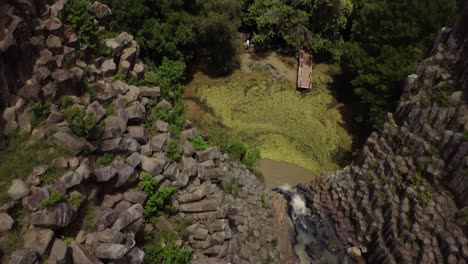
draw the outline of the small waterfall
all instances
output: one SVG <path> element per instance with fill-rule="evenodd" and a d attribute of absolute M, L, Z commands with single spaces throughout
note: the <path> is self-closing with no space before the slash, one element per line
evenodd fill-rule
<path fill-rule="evenodd" d="M 343 259 L 346 258 L 345 252 L 343 249 L 344 244 L 335 233 L 331 220 L 326 217 L 322 217 L 315 213 L 312 208 L 308 207 L 309 202 L 305 191 L 299 187 L 291 188 L 288 184 L 275 189 L 275 190 L 284 195 L 289 201 L 291 218 L 295 226 L 296 234 L 295 241 L 292 241 L 295 254 L 298 256 L 301 264 L 319 263 L 322 264 L 334 264 L 343 263 Z"/>

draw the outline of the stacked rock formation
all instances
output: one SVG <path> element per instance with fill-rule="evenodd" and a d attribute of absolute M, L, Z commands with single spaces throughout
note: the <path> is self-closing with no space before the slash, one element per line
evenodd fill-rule
<path fill-rule="evenodd" d="M 468 22 L 468 3 L 454 28 L 443 28 L 438 37 L 431 56 L 419 66 L 416 74 L 410 76 L 400 103 L 394 115 L 389 114 L 383 130 L 370 136 L 364 146 L 360 157 L 351 165 L 337 172 L 325 174 L 322 179 L 310 184 L 303 186 L 310 194 L 309 200 L 312 208 L 322 218 L 331 217 L 335 224 L 335 231 L 340 237 L 344 247 L 353 247 L 357 255 L 361 254 L 359 247 L 364 250 L 362 254 L 368 263 L 468 263 L 467 222 L 466 217 L 468 202 L 468 108 L 467 100 L 468 84 L 468 32 L 466 26 Z"/>
<path fill-rule="evenodd" d="M 0 207 L 0 240 L 8 237 L 3 235 L 14 230 L 24 242 L 23 249 L 18 249 L 9 256 L 2 256 L 2 261 L 13 263 L 144 263 L 144 255 L 138 232 L 169 232 L 177 234 L 176 221 L 188 218 L 192 223 L 180 238 L 179 245 L 191 252 L 197 263 L 277 263 L 278 256 L 270 198 L 274 194 L 264 186 L 259 179 L 238 162 L 232 161 L 216 147 L 196 152 L 189 139 L 199 134 L 187 119 L 179 137 L 175 137 L 169 130 L 169 124 L 161 120 L 147 124 L 148 117 L 160 110 L 173 111 L 173 105 L 162 98 L 160 87 L 136 87 L 115 79 L 129 77 L 144 78 L 144 65 L 138 62 L 139 47 L 131 35 L 125 32 L 104 42 L 113 52 L 112 58 L 105 59 L 81 44 L 71 28 L 58 19 L 67 1 L 57 0 L 48 5 L 34 4 L 19 0 L 17 5 L 4 4 L 0 11 L 10 16 L 10 20 L 0 23 L 10 35 L 1 37 L 2 57 L 12 55 L 12 48 L 19 45 L 20 38 L 34 47 L 31 57 L 31 71 L 22 73 L 25 77 L 13 86 L 5 86 L 8 92 L 4 99 L 3 119 L 5 123 L 3 133 L 8 134 L 18 130 L 32 135 L 33 140 L 47 141 L 71 154 L 53 161 L 54 166 L 68 170 L 57 179 L 45 179 L 51 164 L 45 164 L 33 169 L 29 176 L 14 180 L 8 190 L 10 201 Z M 147 197 L 140 182 L 144 175 L 151 175 L 158 187 L 169 186 L 177 189 L 172 202 L 175 214 L 157 217 L 155 223 L 144 218 L 143 213 Z M 65 109 L 59 107 L 59 99 L 67 95 L 69 108 L 83 109 L 85 116 L 95 116 L 94 130 L 88 140 L 78 136 L 66 119 Z M 50 113 L 43 125 L 36 127 L 31 126 L 32 109 L 30 101 L 51 102 Z M 166 156 L 166 148 L 173 139 L 183 157 L 177 163 Z M 106 6 L 96 1 L 92 10 L 100 21 L 112 12 Z M 33 30 L 19 34 L 15 26 L 23 19 L 23 28 L 31 27 L 29 16 L 35 16 Z M 105 166 L 96 160 L 106 154 L 112 154 L 115 158 Z M 24 212 L 24 219 L 20 221 L 11 216 L 18 211 Z M 54 204 L 47 206 L 43 202 L 56 199 Z M 2 77 L 2 82 L 10 83 L 10 79 Z"/>

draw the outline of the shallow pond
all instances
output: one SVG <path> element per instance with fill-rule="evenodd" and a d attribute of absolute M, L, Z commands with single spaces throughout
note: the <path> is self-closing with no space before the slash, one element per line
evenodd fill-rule
<path fill-rule="evenodd" d="M 308 170 L 304 168 L 294 164 L 282 161 L 276 161 L 269 159 L 264 159 L 257 162 L 255 168 L 263 174 L 265 180 L 265 184 L 269 187 L 274 188 L 287 184 L 294 186 L 300 183 L 307 183 L 311 181 L 315 176 Z"/>

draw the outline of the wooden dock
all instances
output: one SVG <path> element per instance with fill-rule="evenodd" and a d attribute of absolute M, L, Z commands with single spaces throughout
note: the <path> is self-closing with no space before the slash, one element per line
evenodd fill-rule
<path fill-rule="evenodd" d="M 307 92 L 311 90 L 312 88 L 312 55 L 307 52 L 303 50 L 302 49 L 299 53 L 298 75 L 297 76 L 297 89 L 302 92 Z"/>

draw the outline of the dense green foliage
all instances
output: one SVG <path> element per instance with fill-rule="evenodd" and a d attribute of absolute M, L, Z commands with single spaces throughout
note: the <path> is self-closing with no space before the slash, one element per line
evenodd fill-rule
<path fill-rule="evenodd" d="M 151 222 L 154 222 L 159 215 L 171 213 L 172 209 L 171 198 L 176 192 L 176 189 L 172 187 L 168 187 L 164 186 L 158 188 L 156 192 L 153 190 L 157 187 L 154 185 L 152 190 L 147 187 L 145 192 L 149 197 L 145 205 L 143 214 L 146 219 Z"/>
<path fill-rule="evenodd" d="M 199 151 L 200 150 L 206 150 L 209 146 L 205 140 L 200 136 L 195 136 L 197 137 L 189 138 L 189 140 L 192 144 L 195 149 L 195 150 Z"/>
<path fill-rule="evenodd" d="M 1 140 L 0 138 L 0 147 L 2 150 L 0 153 L 0 203 L 8 201 L 9 197 L 7 194 L 8 187 L 11 185 L 11 181 L 15 179 L 20 179 L 25 180 L 31 172 L 34 167 L 44 164 L 50 164 L 53 159 L 60 157 L 66 157 L 68 153 L 61 149 L 51 149 L 46 140 L 42 140 L 38 141 L 30 138 L 30 135 L 14 133 Z M 54 165 L 50 165 L 45 174 L 41 176 L 41 182 L 42 180 L 46 185 L 63 174 L 64 169 L 58 168 Z"/>
<path fill-rule="evenodd" d="M 377 128 L 383 123 L 386 112 L 393 110 L 400 96 L 406 76 L 415 70 L 418 63 L 428 54 L 437 33 L 442 26 L 452 25 L 456 12 L 456 0 L 436 0 L 428 1 L 406 0 L 386 1 L 364 0 L 355 0 L 356 6 L 351 30 L 350 41 L 344 45 L 345 52 L 343 56 L 342 64 L 350 79 L 355 92 L 365 106 L 365 110 L 358 121 L 364 122 L 369 126 Z"/>
<path fill-rule="evenodd" d="M 96 48 L 98 47 L 97 42 L 98 37 L 97 34 L 97 27 L 94 23 L 94 17 L 91 11 L 91 4 L 89 0 L 72 0 L 67 3 L 65 10 L 65 19 L 72 27 L 74 31 L 77 35 L 81 42 L 91 47 Z"/>
<path fill-rule="evenodd" d="M 77 107 L 71 107 L 63 111 L 66 119 L 74 133 L 79 136 L 88 139 L 91 137 L 93 129 L 97 122 L 97 119 L 95 115 L 91 113 L 87 114 L 85 110 Z"/>
<path fill-rule="evenodd" d="M 67 197 L 67 196 L 62 194 L 56 190 L 52 190 L 50 194 L 49 198 L 42 200 L 40 204 L 40 206 L 43 210 L 45 208 L 54 206 L 62 202 L 66 201 Z"/>
<path fill-rule="evenodd" d="M 340 56 L 342 51 L 341 46 L 343 39 L 340 33 L 347 25 L 348 18 L 353 9 L 353 2 L 350 0 L 306 0 L 292 1 L 288 0 L 284 1 L 278 0 L 255 0 L 248 8 L 248 14 L 247 25 L 253 27 L 254 35 L 252 40 L 256 43 L 263 44 L 268 44 L 275 42 L 284 43 L 296 49 L 306 48 L 312 51 L 316 52 L 336 58 Z"/>
<path fill-rule="evenodd" d="M 116 156 L 112 153 L 104 153 L 103 155 L 99 156 L 96 160 L 96 164 L 99 165 L 110 165 L 113 161 L 115 157 Z"/>
<path fill-rule="evenodd" d="M 173 162 L 178 162 L 182 157 L 181 152 L 178 148 L 177 145 L 177 141 L 173 140 L 172 140 L 167 144 L 165 152 L 169 159 Z"/>
<path fill-rule="evenodd" d="M 52 103 L 48 102 L 43 103 L 39 101 L 31 104 L 32 113 L 31 124 L 34 127 L 36 127 L 43 124 L 46 120 L 50 114 L 51 112 L 50 107 L 51 109 L 51 104 Z"/>
<path fill-rule="evenodd" d="M 145 253 L 145 257 L 146 263 L 174 264 L 189 264 L 192 257 L 191 252 L 180 249 L 182 248 L 176 244 L 177 236 L 171 233 L 160 234 L 158 233 L 151 233 L 146 236 L 146 245 L 143 249 Z"/>

